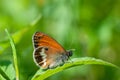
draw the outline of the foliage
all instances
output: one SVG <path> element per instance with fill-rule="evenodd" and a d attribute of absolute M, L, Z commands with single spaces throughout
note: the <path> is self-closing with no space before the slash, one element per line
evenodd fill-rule
<path fill-rule="evenodd" d="M 41 69 L 34 75 L 33 76 L 32 80 L 43 80 L 48 77 L 56 73 L 64 70 L 65 69 L 76 66 L 90 64 L 98 64 L 105 65 L 118 68 L 119 69 L 118 67 L 110 63 L 103 61 L 99 59 L 91 58 L 85 57 L 87 58 L 83 58 L 79 59 L 79 57 L 77 60 L 77 58 L 73 60 L 71 61 L 73 62 L 66 63 L 64 66 L 60 67 L 50 70 L 50 69 L 46 71 L 42 71 Z M 7 30 L 6 28 L 5 30 L 9 38 L 13 53 L 13 59 L 15 70 L 15 72 L 13 69 L 13 67 L 11 63 L 8 67 L 8 70 L 10 72 L 6 73 L 7 72 L 5 69 L 4 72 L 1 68 L 0 71 L 2 75 L 0 76 L 2 77 L 1 80 L 4 76 L 5 79 L 11 80 L 11 76 L 10 75 L 14 76 L 13 77 L 13 79 L 19 80 L 19 73 L 17 59 L 16 51 L 15 46 L 13 40 L 10 35 L 8 31 Z M 16 73 L 16 78 L 15 75 L 13 73 L 14 72 Z M 10 73 L 11 71 L 12 73 Z"/>
<path fill-rule="evenodd" d="M 120 72 L 119 70 L 112 67 L 101 66 L 99 65 L 86 65 L 88 59 L 91 63 L 89 64 L 94 64 L 91 62 L 94 58 L 96 60 L 92 62 L 94 62 L 98 64 L 101 60 L 107 64 L 104 65 L 111 63 L 116 65 L 120 68 L 120 58 L 119 60 L 120 55 L 120 51 L 119 47 L 120 43 L 120 10 L 119 12 L 120 5 L 120 1 L 118 0 L 91 0 L 93 1 L 85 0 L 9 0 L 11 1 L 5 0 L 0 0 L 0 80 L 14 80 L 18 75 L 19 80 L 31 80 L 37 73 L 39 78 L 41 74 L 44 76 L 44 74 L 50 71 L 52 74 L 47 77 L 48 76 L 44 77 L 48 80 L 104 80 L 120 80 L 120 75 L 119 77 Z M 71 57 L 74 63 L 67 63 L 64 65 L 51 70 L 43 71 L 36 66 L 33 60 L 33 54 L 32 36 L 36 31 L 40 31 L 45 33 L 56 39 L 65 49 L 75 49 L 75 51 L 72 57 Z M 78 67 L 73 64 L 78 62 L 77 61 L 77 60 L 74 61 L 76 57 L 80 63 Z M 6 35 L 6 33 L 4 30 L 7 28 L 11 37 Z M 58 72 L 53 72 L 58 69 L 64 69 L 66 70 L 60 70 L 59 74 Z M 69 64 L 73 68 L 67 67 L 65 66 Z M 84 62 L 85 61 L 86 63 L 82 65 L 82 61 Z M 12 50 L 10 46 L 10 44 L 12 46 Z M 51 75 L 54 73 L 56 75 Z M 90 58 L 85 58 L 87 57 L 91 57 Z M 17 57 L 17 59 L 14 58 Z"/>

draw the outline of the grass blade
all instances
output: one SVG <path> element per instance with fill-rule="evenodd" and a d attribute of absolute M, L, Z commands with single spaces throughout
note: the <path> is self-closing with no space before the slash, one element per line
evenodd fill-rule
<path fill-rule="evenodd" d="M 76 58 L 71 60 L 74 62 L 67 63 L 60 67 L 58 67 L 54 69 L 49 69 L 46 71 L 42 71 L 44 70 L 39 69 L 32 79 L 33 80 L 43 80 L 53 75 L 54 74 L 64 70 L 72 67 L 84 65 L 91 64 L 104 65 L 113 67 L 118 68 L 117 66 L 111 63 L 98 59 L 87 57 L 83 57 L 85 58 Z"/>
<path fill-rule="evenodd" d="M 16 48 L 15 47 L 14 42 L 7 29 L 5 29 L 5 31 L 7 34 L 10 41 L 11 47 L 12 47 L 13 55 L 13 60 L 15 69 L 16 75 L 16 80 L 19 80 L 19 73 L 17 60 Z"/>

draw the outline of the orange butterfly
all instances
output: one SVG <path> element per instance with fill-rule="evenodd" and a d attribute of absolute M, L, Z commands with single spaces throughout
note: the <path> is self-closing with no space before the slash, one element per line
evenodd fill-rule
<path fill-rule="evenodd" d="M 49 36 L 41 32 L 36 32 L 33 36 L 33 45 L 34 47 L 33 58 L 36 64 L 44 69 L 53 68 L 58 67 L 56 66 L 62 65 L 68 60 L 71 55 L 72 57 L 72 51 L 70 50 L 66 51 L 58 42 Z"/>

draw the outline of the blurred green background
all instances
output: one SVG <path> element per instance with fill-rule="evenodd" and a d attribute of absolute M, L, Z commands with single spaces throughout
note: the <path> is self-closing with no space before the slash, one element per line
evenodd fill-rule
<path fill-rule="evenodd" d="M 20 73 L 20 80 L 30 80 L 31 78 L 39 68 L 37 67 L 33 61 L 32 54 L 33 53 L 32 36 L 36 31 L 40 31 L 45 33 L 48 34 L 54 38 L 66 49 L 75 49 L 74 53 L 72 57 L 73 58 L 78 58 L 87 56 L 92 57 L 98 58 L 112 63 L 116 65 L 120 66 L 120 0 L 0 0 L 0 65 L 2 66 L 6 66 L 10 63 L 13 63 L 11 46 L 10 45 L 8 38 L 4 30 L 6 27 L 14 39 L 14 40 L 17 51 L 18 60 Z M 117 70 L 110 67 L 94 65 L 90 65 L 88 66 L 83 66 L 71 68 L 64 71 L 56 74 L 53 76 L 48 78 L 47 80 L 120 80 L 120 72 Z"/>

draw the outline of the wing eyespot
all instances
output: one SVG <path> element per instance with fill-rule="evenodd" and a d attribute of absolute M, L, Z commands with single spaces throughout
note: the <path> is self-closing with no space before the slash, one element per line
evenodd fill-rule
<path fill-rule="evenodd" d="M 45 51 L 48 51 L 48 48 L 45 48 Z"/>
<path fill-rule="evenodd" d="M 38 39 L 42 38 L 40 37 L 42 36 L 38 36 Z"/>

